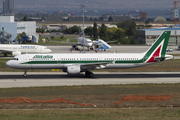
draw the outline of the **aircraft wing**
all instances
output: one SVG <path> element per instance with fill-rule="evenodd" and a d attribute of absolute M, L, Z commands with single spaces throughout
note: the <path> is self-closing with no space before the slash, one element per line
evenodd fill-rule
<path fill-rule="evenodd" d="M 81 64 L 81 68 L 84 69 L 102 69 L 107 67 L 105 66 L 109 63 L 107 62 L 99 62 L 97 63 L 91 63 L 85 64 Z"/>
<path fill-rule="evenodd" d="M 4 53 L 11 54 L 13 52 L 10 50 L 0 50 L 0 53 Z"/>

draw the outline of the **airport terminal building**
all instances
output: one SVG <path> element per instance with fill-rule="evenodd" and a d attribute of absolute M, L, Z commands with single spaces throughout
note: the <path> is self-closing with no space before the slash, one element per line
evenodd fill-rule
<path fill-rule="evenodd" d="M 140 44 L 152 45 L 157 38 L 165 31 L 171 31 L 171 34 L 168 45 L 180 45 L 180 28 L 160 28 L 156 29 L 141 29 L 137 30 L 137 39 L 139 40 Z"/>
<path fill-rule="evenodd" d="M 38 38 L 38 36 L 36 34 L 36 22 L 34 21 L 29 21 L 15 22 L 14 20 L 14 16 L 0 16 L 0 43 L 6 43 L 3 41 L 8 41 L 8 43 L 11 42 L 9 43 L 14 43 L 16 40 L 17 35 L 22 33 L 25 32 L 27 36 L 34 36 L 37 40 Z"/>

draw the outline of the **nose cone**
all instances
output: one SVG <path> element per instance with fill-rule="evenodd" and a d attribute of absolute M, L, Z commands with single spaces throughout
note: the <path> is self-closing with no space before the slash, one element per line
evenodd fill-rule
<path fill-rule="evenodd" d="M 87 43 L 87 47 L 91 47 L 93 45 L 92 41 L 91 43 Z"/>
<path fill-rule="evenodd" d="M 51 49 L 45 49 L 44 52 L 48 53 L 52 51 Z"/>
<path fill-rule="evenodd" d="M 52 50 L 50 49 L 48 49 L 48 52 L 52 52 Z"/>
<path fill-rule="evenodd" d="M 91 46 L 94 44 L 91 42 L 90 45 Z"/>
<path fill-rule="evenodd" d="M 9 61 L 6 62 L 6 66 L 11 67 L 12 67 L 13 63 L 10 59 Z"/>

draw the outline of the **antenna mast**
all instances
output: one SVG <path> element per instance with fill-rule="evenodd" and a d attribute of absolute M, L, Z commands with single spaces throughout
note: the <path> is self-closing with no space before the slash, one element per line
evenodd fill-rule
<path fill-rule="evenodd" d="M 175 0 L 173 4 L 173 18 L 175 26 L 176 28 L 178 24 L 179 25 L 179 16 L 178 5 L 179 1 Z M 180 26 L 178 26 L 178 27 L 179 27 Z"/>
<path fill-rule="evenodd" d="M 82 29 L 83 33 L 83 54 L 85 52 L 84 49 L 84 11 L 85 5 L 83 4 L 79 5 L 82 7 L 83 13 L 83 31 Z"/>

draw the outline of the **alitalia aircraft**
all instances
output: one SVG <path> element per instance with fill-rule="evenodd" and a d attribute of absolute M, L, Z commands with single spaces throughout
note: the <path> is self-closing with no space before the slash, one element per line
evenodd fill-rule
<path fill-rule="evenodd" d="M 162 34 L 155 42 L 146 52 L 142 53 L 107 53 L 103 53 L 85 54 L 86 53 L 73 54 L 27 54 L 15 56 L 12 60 L 9 60 L 6 64 L 8 67 L 20 69 L 25 69 L 25 72 L 23 76 L 26 76 L 26 70 L 29 69 L 61 69 L 69 75 L 81 74 L 79 73 L 84 72 L 85 72 L 86 76 L 91 77 L 93 77 L 93 73 L 90 71 L 97 69 L 113 69 L 130 68 L 139 67 L 152 64 L 161 62 L 167 60 L 173 59 L 173 55 L 165 55 L 171 31 L 164 31 Z"/>
<path fill-rule="evenodd" d="M 7 54 L 12 54 L 14 56 L 20 55 L 24 53 L 24 54 L 29 53 L 47 53 L 51 52 L 51 50 L 44 46 L 36 45 L 22 45 L 24 44 L 20 45 L 22 44 L 18 45 L 4 44 L 1 44 L 0 47 L 0 53 L 4 54 L 4 58 L 5 56 L 6 58 Z"/>

